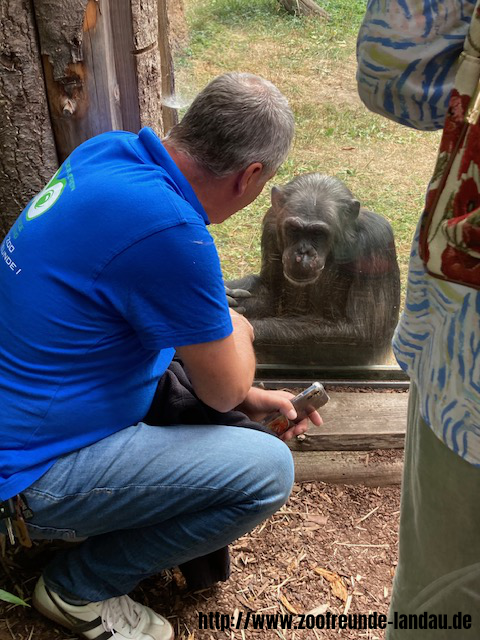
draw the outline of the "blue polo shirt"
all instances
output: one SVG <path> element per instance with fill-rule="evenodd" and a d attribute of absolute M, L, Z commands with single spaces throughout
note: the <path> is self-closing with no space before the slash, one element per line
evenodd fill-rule
<path fill-rule="evenodd" d="M 0 254 L 0 499 L 5 499 L 26 488 L 47 471 L 58 457 L 89 445 L 141 420 L 148 411 L 158 380 L 171 361 L 176 346 L 214 341 L 230 335 L 232 328 L 219 261 L 214 242 L 206 227 L 209 220 L 194 192 L 153 131 L 146 127 L 137 135 L 120 131 L 103 134 L 80 145 L 67 159 L 40 194 L 29 203 L 3 241 Z"/>

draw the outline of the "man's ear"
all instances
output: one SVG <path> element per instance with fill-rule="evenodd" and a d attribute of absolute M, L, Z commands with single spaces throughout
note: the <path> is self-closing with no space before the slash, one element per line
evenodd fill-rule
<path fill-rule="evenodd" d="M 237 182 L 237 194 L 242 197 L 243 195 L 251 183 L 252 181 L 257 182 L 261 175 L 263 170 L 263 164 L 259 162 L 254 162 L 245 169 L 239 172 Z"/>

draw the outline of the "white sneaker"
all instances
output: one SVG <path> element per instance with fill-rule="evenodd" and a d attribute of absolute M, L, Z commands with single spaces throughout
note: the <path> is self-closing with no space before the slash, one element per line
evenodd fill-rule
<path fill-rule="evenodd" d="M 172 625 L 164 618 L 149 608 L 134 601 L 126 595 L 98 602 L 93 602 L 80 606 L 72 605 L 61 599 L 59 595 L 47 588 L 42 577 L 37 582 L 32 600 L 33 605 L 41 614 L 90 640 L 126 639 L 131 640 L 174 640 L 174 631 Z"/>

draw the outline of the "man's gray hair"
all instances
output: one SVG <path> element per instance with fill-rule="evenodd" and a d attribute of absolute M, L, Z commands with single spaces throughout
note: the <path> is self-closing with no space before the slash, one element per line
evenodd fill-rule
<path fill-rule="evenodd" d="M 172 128 L 167 138 L 174 146 L 188 155 L 201 167 L 219 178 L 245 169 L 255 161 L 263 165 L 262 175 L 266 176 L 274 173 L 285 159 L 292 143 L 294 131 L 294 118 L 287 100 L 274 84 L 259 76 L 247 73 L 232 72 L 224 74 L 214 79 L 197 95 L 180 122 Z"/>

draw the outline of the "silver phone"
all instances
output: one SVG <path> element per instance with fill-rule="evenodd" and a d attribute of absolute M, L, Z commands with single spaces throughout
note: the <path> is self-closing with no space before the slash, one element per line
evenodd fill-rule
<path fill-rule="evenodd" d="M 273 430 L 277 435 L 281 435 L 293 425 L 301 421 L 311 413 L 327 403 L 329 398 L 322 384 L 318 382 L 314 382 L 313 384 L 292 399 L 292 403 L 297 412 L 297 418 L 291 421 L 282 414 L 277 411 L 268 415 L 262 420 L 262 424 Z"/>

